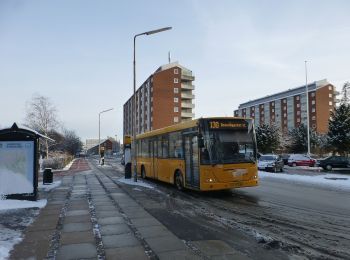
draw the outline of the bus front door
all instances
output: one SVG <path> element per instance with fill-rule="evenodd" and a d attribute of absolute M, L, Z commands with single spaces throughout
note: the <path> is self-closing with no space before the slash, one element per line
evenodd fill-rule
<path fill-rule="evenodd" d="M 198 151 L 199 153 L 198 144 L 198 140 L 197 135 L 196 135 L 190 134 L 192 135 L 184 135 L 185 161 L 185 167 L 186 175 L 185 173 L 186 186 L 192 187 L 195 188 L 200 188 L 199 166 L 199 160 Z"/>

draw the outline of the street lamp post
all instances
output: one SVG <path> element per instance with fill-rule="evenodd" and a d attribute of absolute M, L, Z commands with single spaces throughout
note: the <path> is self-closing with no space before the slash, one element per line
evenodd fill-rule
<path fill-rule="evenodd" d="M 307 61 L 305 61 L 305 74 L 306 82 L 305 86 L 306 90 L 306 103 L 307 121 L 307 150 L 308 148 L 307 154 L 310 155 L 310 131 L 309 108 L 309 103 L 308 86 L 307 69 Z"/>
<path fill-rule="evenodd" d="M 137 182 L 137 162 L 136 157 L 137 153 L 136 138 L 136 54 L 135 56 L 136 50 L 136 39 L 138 36 L 145 35 L 149 35 L 153 34 L 158 33 L 172 29 L 172 27 L 166 27 L 162 28 L 137 34 L 134 36 L 133 47 L 133 99 L 133 105 L 132 103 L 133 115 L 134 119 L 133 120 L 133 125 L 132 129 L 133 133 L 132 144 L 132 156 L 134 168 L 134 181 Z"/>
<path fill-rule="evenodd" d="M 99 133 L 98 148 L 99 158 L 99 162 L 101 162 L 101 157 L 100 142 L 100 120 L 101 114 L 109 111 L 113 110 L 113 108 L 112 108 L 99 112 Z"/>

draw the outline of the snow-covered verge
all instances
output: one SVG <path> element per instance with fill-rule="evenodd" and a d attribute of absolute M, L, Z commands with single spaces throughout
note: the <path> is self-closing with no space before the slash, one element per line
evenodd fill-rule
<path fill-rule="evenodd" d="M 120 178 L 117 181 L 121 183 L 127 184 L 128 185 L 139 186 L 151 189 L 154 189 L 154 187 L 149 184 L 146 183 L 141 180 L 138 179 L 137 183 L 136 181 L 135 183 L 133 178 L 130 179 Z"/>
<path fill-rule="evenodd" d="M 54 183 L 49 184 L 45 184 L 45 185 L 41 183 L 39 183 L 38 188 L 39 190 L 43 190 L 47 192 L 61 185 L 61 180 L 57 181 L 52 182 Z"/>
<path fill-rule="evenodd" d="M 22 234 L 26 227 L 30 225 L 34 221 L 35 217 L 39 214 L 39 208 L 43 208 L 47 203 L 47 199 L 35 201 L 13 200 L 0 200 L 0 259 L 7 259 L 12 248 L 23 239 Z"/>
<path fill-rule="evenodd" d="M 293 174 L 294 175 L 288 174 L 273 173 L 269 172 L 259 171 L 259 178 L 274 178 L 286 180 L 291 182 L 300 183 L 305 183 L 318 186 L 334 188 L 334 189 L 350 191 L 350 175 L 338 174 L 322 174 L 314 176 L 301 175 Z"/>
<path fill-rule="evenodd" d="M 6 210 L 14 209 L 31 208 L 42 208 L 46 206 L 47 202 L 46 198 L 41 200 L 36 201 L 18 200 L 0 200 L 0 213 L 1 215 L 1 211 Z"/>

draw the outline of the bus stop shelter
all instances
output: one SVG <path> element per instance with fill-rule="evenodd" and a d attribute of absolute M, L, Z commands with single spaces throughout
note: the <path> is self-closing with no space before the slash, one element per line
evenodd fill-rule
<path fill-rule="evenodd" d="M 39 142 L 40 138 L 49 138 L 29 128 L 19 128 L 15 122 L 10 129 L 8 128 L 0 130 L 0 196 L 4 197 L 7 199 L 15 199 L 36 200 L 38 192 L 39 160 Z"/>

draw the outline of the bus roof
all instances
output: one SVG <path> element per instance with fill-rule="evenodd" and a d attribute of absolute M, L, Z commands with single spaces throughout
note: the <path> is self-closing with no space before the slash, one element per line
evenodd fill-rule
<path fill-rule="evenodd" d="M 199 120 L 206 119 L 240 119 L 251 120 L 251 118 L 235 117 L 206 117 L 204 118 L 202 117 L 200 118 L 176 124 L 162 128 L 151 131 L 141 134 L 137 135 L 136 139 L 140 139 L 144 138 L 158 135 L 166 133 L 171 132 L 179 131 L 184 129 L 193 127 L 197 126 Z"/>

